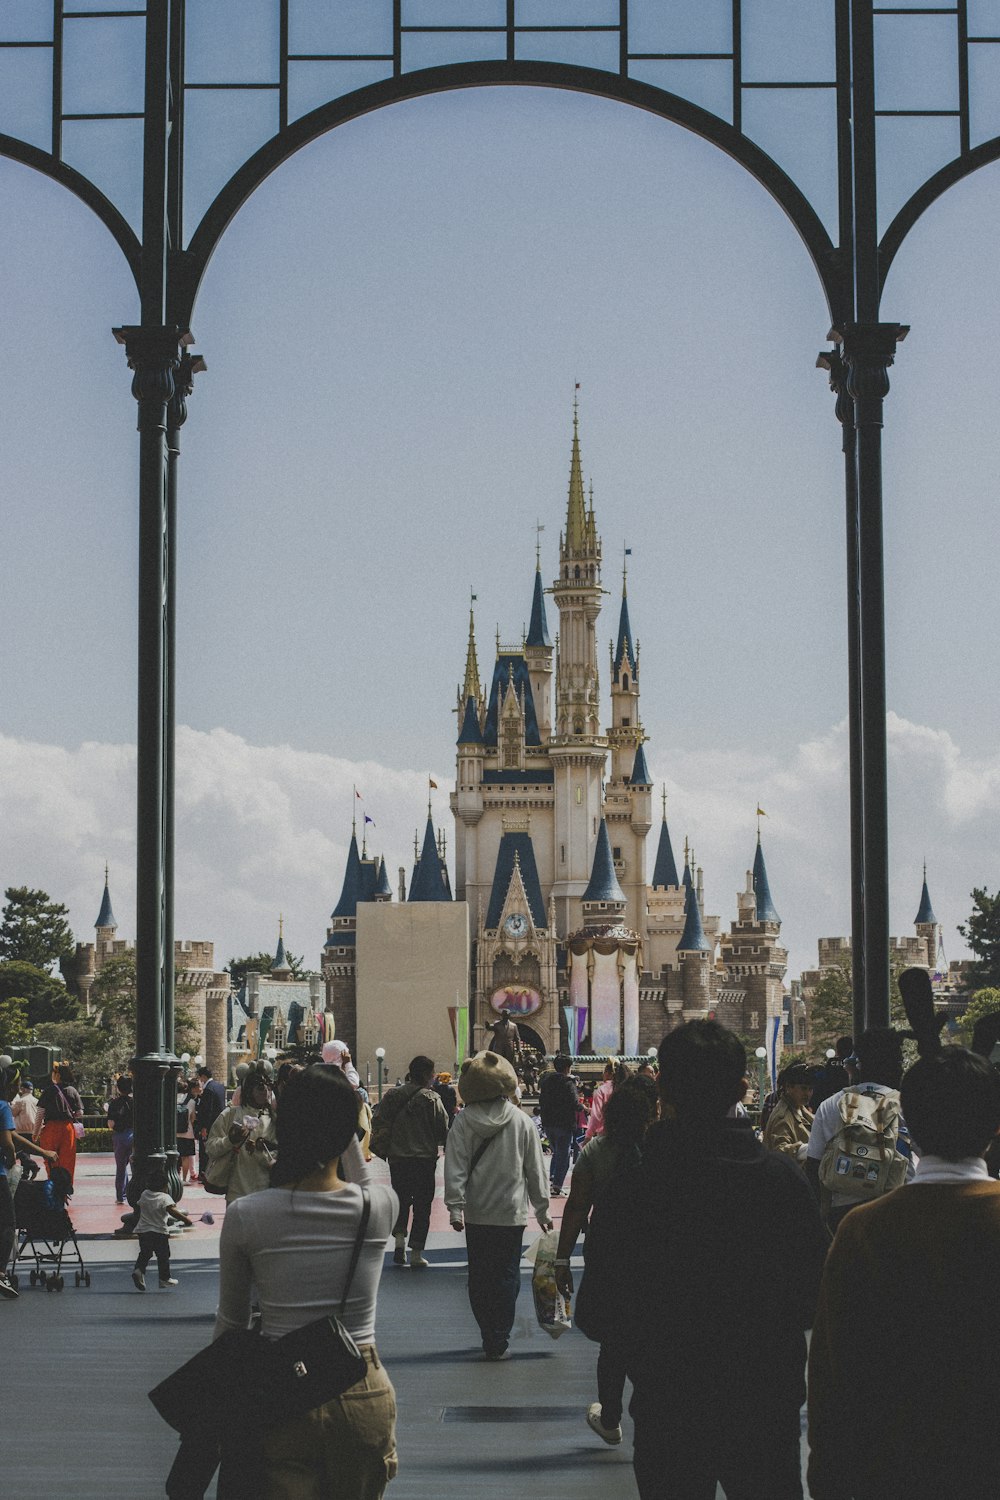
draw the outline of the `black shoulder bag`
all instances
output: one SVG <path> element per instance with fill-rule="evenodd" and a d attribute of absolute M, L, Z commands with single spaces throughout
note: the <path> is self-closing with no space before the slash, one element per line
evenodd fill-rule
<path fill-rule="evenodd" d="M 240 1433 L 249 1417 L 255 1427 L 270 1428 L 334 1399 L 365 1377 L 366 1361 L 342 1321 L 370 1216 L 371 1202 L 368 1188 L 362 1185 L 363 1207 L 337 1315 L 320 1318 L 272 1342 L 249 1330 L 230 1330 L 208 1345 L 149 1392 L 149 1399 L 166 1423 L 184 1436 L 207 1421 L 214 1431 Z M 242 1378 L 232 1378 L 237 1368 Z"/>

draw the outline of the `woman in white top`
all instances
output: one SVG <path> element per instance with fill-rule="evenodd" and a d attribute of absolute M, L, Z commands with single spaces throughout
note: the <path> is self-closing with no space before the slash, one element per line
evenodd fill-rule
<path fill-rule="evenodd" d="M 337 1494 L 356 1500 L 379 1500 L 396 1471 L 394 1390 L 374 1346 L 376 1299 L 386 1243 L 399 1206 L 391 1188 L 370 1181 L 357 1141 L 357 1095 L 339 1069 L 316 1064 L 291 1078 L 282 1093 L 278 1124 L 278 1154 L 269 1190 L 238 1199 L 228 1207 L 220 1241 L 220 1297 L 214 1336 L 248 1324 L 253 1287 L 260 1302 L 263 1337 L 276 1338 L 338 1311 L 362 1214 L 362 1182 L 368 1188 L 370 1216 L 342 1319 L 365 1357 L 366 1377 L 339 1397 L 265 1434 L 259 1492 L 273 1500 L 293 1500 Z"/>

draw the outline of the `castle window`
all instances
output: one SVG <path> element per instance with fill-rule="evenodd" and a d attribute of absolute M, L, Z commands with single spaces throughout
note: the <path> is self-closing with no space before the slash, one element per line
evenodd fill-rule
<path fill-rule="evenodd" d="M 629 687 L 629 678 L 627 673 L 623 673 L 623 689 L 628 691 Z"/>
<path fill-rule="evenodd" d="M 564 843 L 561 847 L 561 851 L 560 860 L 562 864 L 565 864 L 565 846 Z"/>
<path fill-rule="evenodd" d="M 751 1031 L 756 1031 L 759 1024 L 759 1013 L 753 1010 L 750 1014 L 749 1023 Z"/>
<path fill-rule="evenodd" d="M 574 569 L 574 579 L 579 581 L 581 574 L 579 565 L 576 565 Z"/>
<path fill-rule="evenodd" d="M 630 721 L 630 716 L 623 716 L 622 721 L 622 725 L 625 727 L 630 727 L 631 719 Z M 626 687 L 627 685 L 627 679 L 626 681 Z"/>
<path fill-rule="evenodd" d="M 613 857 L 615 861 L 620 861 L 622 858 L 622 852 L 620 846 L 615 846 L 613 849 Z"/>

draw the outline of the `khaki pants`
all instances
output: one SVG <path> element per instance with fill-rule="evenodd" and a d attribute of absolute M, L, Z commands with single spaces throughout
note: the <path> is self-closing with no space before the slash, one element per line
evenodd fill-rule
<path fill-rule="evenodd" d="M 394 1388 L 378 1358 L 374 1345 L 361 1345 L 368 1367 L 365 1378 L 339 1397 L 287 1423 L 266 1436 L 263 1447 L 263 1471 L 260 1493 L 272 1500 L 326 1500 L 333 1494 L 348 1500 L 378 1500 L 397 1471 L 395 1439 L 396 1402 Z"/>

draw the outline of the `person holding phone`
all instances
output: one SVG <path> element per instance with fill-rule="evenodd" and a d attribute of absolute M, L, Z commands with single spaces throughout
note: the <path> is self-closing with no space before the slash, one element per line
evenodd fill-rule
<path fill-rule="evenodd" d="M 209 1167 L 228 1156 L 234 1157 L 226 1191 L 227 1204 L 269 1186 L 271 1169 L 276 1149 L 276 1134 L 274 1113 L 267 1076 L 261 1064 L 254 1064 L 242 1082 L 240 1104 L 227 1106 L 216 1119 L 209 1133 L 206 1146 Z"/>

